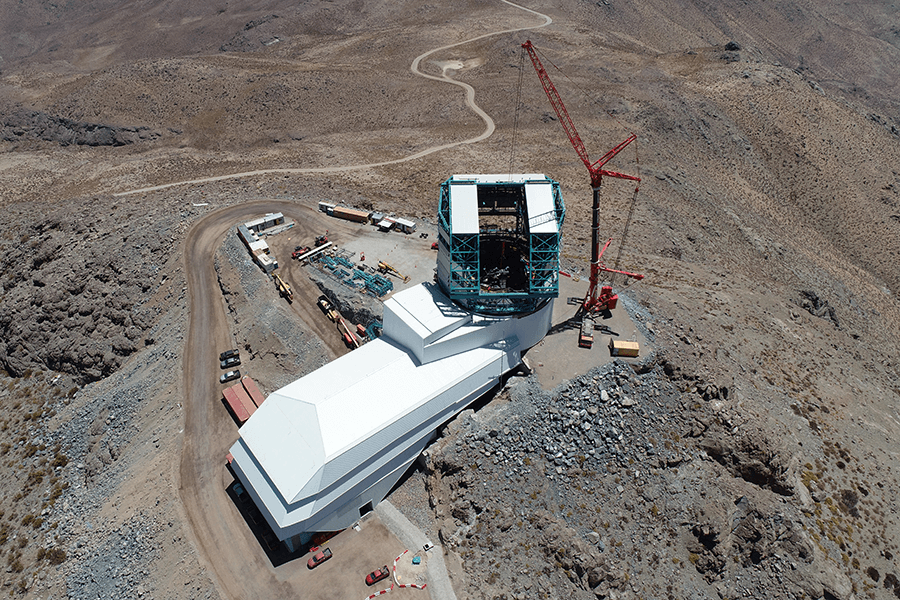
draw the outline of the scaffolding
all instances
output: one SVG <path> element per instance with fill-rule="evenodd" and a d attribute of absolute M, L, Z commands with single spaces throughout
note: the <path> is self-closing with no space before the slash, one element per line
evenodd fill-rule
<path fill-rule="evenodd" d="M 379 298 L 387 294 L 393 290 L 393 283 L 385 277 L 376 273 L 370 273 L 360 266 L 356 266 L 347 258 L 353 254 L 345 251 L 337 251 L 334 256 L 322 254 L 312 258 L 319 263 L 320 270 L 333 276 L 339 281 L 358 291 L 366 291 Z"/>
<path fill-rule="evenodd" d="M 364 270 L 355 269 L 351 278 L 350 282 L 361 281 L 361 287 L 366 289 L 377 297 L 381 297 L 393 290 L 393 283 L 388 279 L 378 274 L 369 273 Z"/>
<path fill-rule="evenodd" d="M 559 250 L 565 207 L 558 183 L 542 175 L 455 175 L 441 185 L 438 215 L 439 233 L 437 280 L 451 299 L 471 311 L 493 314 L 506 314 L 532 311 L 548 299 L 558 296 Z"/>

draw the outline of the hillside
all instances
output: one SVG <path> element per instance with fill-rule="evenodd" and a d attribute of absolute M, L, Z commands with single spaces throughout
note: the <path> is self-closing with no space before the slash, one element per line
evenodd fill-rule
<path fill-rule="evenodd" d="M 0 553 L 9 567 L 4 584 L 28 597 L 94 597 L 127 588 L 132 597 L 233 597 L 185 504 L 178 466 L 184 455 L 185 346 L 191 294 L 187 241 L 215 210 L 261 200 L 310 207 L 321 198 L 433 220 L 440 183 L 455 172 L 542 172 L 561 183 L 567 207 L 563 259 L 570 271 L 584 274 L 590 252 L 590 184 L 519 44 L 534 41 L 594 160 L 634 131 L 639 139 L 608 166 L 643 178 L 620 267 L 648 275 L 621 290 L 632 317 L 656 347 L 638 369 L 604 366 L 543 391 L 534 377 L 511 385 L 480 410 L 450 425 L 396 495 L 412 520 L 441 538 L 456 567 L 452 580 L 459 598 L 606 597 L 900 597 L 897 532 L 900 330 L 900 9 L 880 2 L 835 5 L 814 0 L 773 3 L 556 0 L 527 10 L 508 2 L 443 4 L 353 1 L 219 3 L 100 1 L 73 3 L 0 0 L 0 347 L 2 426 Z M 303 344 L 266 349 L 286 379 L 332 357 L 300 321 Z M 603 235 L 622 236 L 633 187 L 607 177 L 603 189 Z M 251 292 L 223 258 L 213 247 L 224 306 Z M 481 141 L 464 143 L 491 129 L 441 75 L 474 87 L 474 101 L 497 127 Z M 260 345 L 279 336 L 232 324 Z"/>

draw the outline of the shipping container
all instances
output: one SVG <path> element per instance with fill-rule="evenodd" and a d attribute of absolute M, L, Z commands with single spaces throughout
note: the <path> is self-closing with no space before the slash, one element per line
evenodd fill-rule
<path fill-rule="evenodd" d="M 247 376 L 242 378 L 241 383 L 257 407 L 261 406 L 265 399 L 259 388 L 254 380 Z"/>
<path fill-rule="evenodd" d="M 240 382 L 231 387 L 238 399 L 251 417 L 253 415 L 257 408 L 247 392 Z"/>
<path fill-rule="evenodd" d="M 333 210 L 333 216 L 356 222 L 366 223 L 368 220 L 370 212 L 343 207 L 335 207 Z"/>
<path fill-rule="evenodd" d="M 250 415 L 240 400 L 232 387 L 230 387 L 223 390 L 223 396 L 226 403 L 240 426 L 249 419 Z"/>

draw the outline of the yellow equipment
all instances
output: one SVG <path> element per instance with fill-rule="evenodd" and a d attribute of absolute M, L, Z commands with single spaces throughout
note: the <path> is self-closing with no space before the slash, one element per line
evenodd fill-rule
<path fill-rule="evenodd" d="M 293 294 L 290 285 L 281 278 L 277 273 L 273 273 L 273 277 L 277 288 L 279 292 L 288 302 L 292 302 L 293 298 Z"/>

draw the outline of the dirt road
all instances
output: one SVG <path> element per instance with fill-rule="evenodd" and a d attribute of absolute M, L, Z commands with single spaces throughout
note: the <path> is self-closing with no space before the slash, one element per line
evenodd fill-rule
<path fill-rule="evenodd" d="M 207 183 L 232 179 L 267 175 L 306 174 L 323 174 L 362 170 L 414 161 L 435 153 L 467 144 L 479 142 L 491 136 L 496 128 L 494 122 L 488 114 L 475 103 L 475 89 L 468 84 L 457 81 L 448 76 L 445 68 L 440 76 L 429 75 L 420 71 L 419 66 L 425 58 L 440 51 L 457 47 L 486 38 L 513 32 L 541 28 L 553 23 L 549 16 L 505 0 L 501 0 L 504 3 L 542 18 L 544 22 L 537 25 L 496 31 L 452 44 L 432 49 L 415 58 L 410 67 L 412 72 L 424 78 L 440 81 L 463 88 L 466 93 L 465 104 L 485 122 L 485 130 L 476 137 L 436 146 L 430 147 L 399 159 L 370 163 L 328 167 L 289 168 L 264 169 L 168 183 L 120 192 L 112 195 L 117 196 L 125 196 L 160 190 L 182 185 Z"/>
<path fill-rule="evenodd" d="M 298 213 L 301 209 L 299 205 L 287 202 L 264 201 L 238 205 L 214 212 L 197 222 L 188 234 L 185 246 L 184 265 L 189 295 L 190 316 L 184 359 L 184 426 L 178 488 L 195 545 L 223 596 L 230 598 L 269 598 L 297 596 L 299 591 L 290 589 L 290 585 L 279 580 L 273 567 L 224 490 L 230 482 L 224 467 L 225 454 L 237 437 L 237 431 L 227 413 L 216 400 L 220 387 L 215 377 L 218 349 L 228 346 L 230 338 L 217 283 L 213 258 L 227 230 L 240 220 L 267 212 Z"/>
<path fill-rule="evenodd" d="M 314 211 L 289 202 L 263 201 L 233 206 L 213 213 L 197 222 L 188 234 L 185 246 L 184 265 L 189 296 L 190 315 L 184 359 L 184 395 L 185 417 L 178 487 L 196 547 L 223 596 L 230 598 L 275 598 L 301 595 L 290 582 L 281 580 L 225 492 L 228 482 L 223 464 L 226 451 L 238 436 L 231 421 L 215 400 L 219 391 L 214 375 L 218 349 L 226 347 L 230 341 L 212 259 L 225 233 L 236 221 L 265 212 L 304 213 L 297 221 L 299 227 L 314 227 L 308 223 L 318 218 Z M 475 138 L 427 149 L 395 161 L 327 168 L 270 169 L 166 184 L 118 193 L 123 196 L 190 183 L 201 183 L 239 177 L 280 173 L 323 173 L 370 168 L 414 160 L 445 149 L 482 140 L 490 136 L 494 129 L 493 120 L 474 103 L 474 89 L 467 84 L 456 82 L 444 74 L 438 78 L 422 74 L 417 67 L 423 59 L 435 52 L 494 35 L 545 26 L 552 22 L 551 18 L 503 0 L 508 4 L 543 17 L 544 23 L 535 26 L 496 32 L 426 52 L 415 59 L 410 68 L 417 74 L 463 87 L 466 91 L 466 103 L 485 121 L 485 131 Z M 314 324 L 320 322 L 309 314 L 309 298 L 302 296 L 296 304 L 307 322 L 322 336 L 323 331 Z M 339 349 L 333 335 L 321 337 L 335 354 Z"/>

